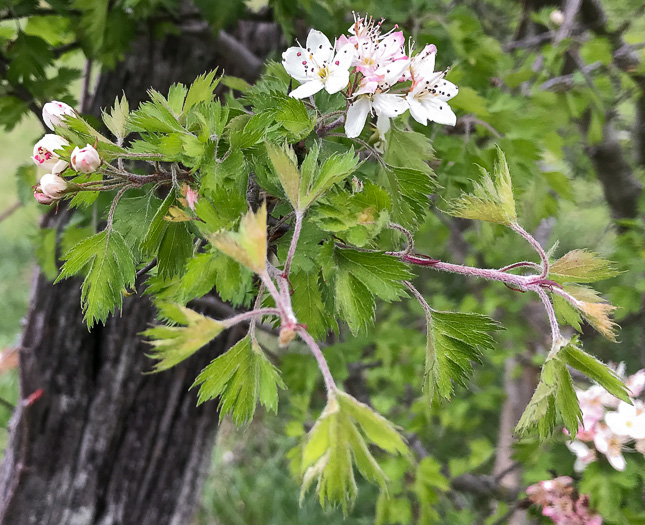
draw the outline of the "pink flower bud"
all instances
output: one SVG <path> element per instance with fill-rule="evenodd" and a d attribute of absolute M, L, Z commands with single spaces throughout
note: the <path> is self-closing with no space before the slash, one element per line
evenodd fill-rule
<path fill-rule="evenodd" d="M 60 160 L 58 155 L 54 151 L 70 144 L 69 142 L 64 138 L 54 134 L 46 134 L 41 140 L 36 143 L 33 149 L 33 154 L 32 158 L 37 166 L 52 170 L 56 167 L 59 172 L 63 170 L 59 168 L 63 165 L 56 165 Z"/>
<path fill-rule="evenodd" d="M 40 180 L 40 188 L 43 194 L 53 199 L 58 199 L 62 197 L 67 186 L 67 184 L 65 180 L 59 176 L 51 173 L 43 175 L 43 176 Z"/>
<path fill-rule="evenodd" d="M 77 146 L 72 153 L 71 158 L 71 166 L 75 171 L 88 174 L 94 172 L 103 163 L 96 149 L 88 143 L 85 148 L 79 149 Z"/>
<path fill-rule="evenodd" d="M 62 102 L 56 101 L 52 101 L 45 104 L 42 111 L 43 120 L 47 127 L 54 131 L 54 126 L 59 126 L 66 127 L 63 118 L 65 115 L 72 116 L 76 116 L 76 113 L 72 107 Z"/>
<path fill-rule="evenodd" d="M 56 199 L 54 199 L 45 194 L 40 191 L 39 192 L 40 188 L 39 186 L 34 192 L 34 197 L 37 201 L 39 203 L 45 205 L 49 205 L 56 201 Z"/>

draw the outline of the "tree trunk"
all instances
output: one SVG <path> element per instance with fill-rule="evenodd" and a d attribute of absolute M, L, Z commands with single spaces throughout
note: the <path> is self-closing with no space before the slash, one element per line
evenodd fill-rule
<path fill-rule="evenodd" d="M 20 400 L 11 422 L 9 440 L 0 472 L 0 524 L 75 525 L 185 525 L 190 522 L 201 494 L 217 424 L 216 402 L 196 407 L 196 392 L 188 390 L 201 369 L 242 335 L 238 329 L 224 333 L 190 359 L 168 371 L 147 376 L 151 363 L 139 333 L 153 322 L 156 312 L 147 297 L 140 295 L 124 299 L 123 309 L 103 325 L 87 331 L 80 308 L 80 281 L 74 278 L 54 286 L 36 271 L 30 307 L 20 348 Z M 100 75 L 90 111 L 98 116 L 100 106 L 108 106 L 125 90 L 133 108 L 144 96 L 150 85 L 163 92 L 175 81 L 191 82 L 196 75 L 226 62 L 227 73 L 252 79 L 258 70 L 230 55 L 237 41 L 225 34 L 226 58 L 216 56 L 222 37 L 216 38 L 202 29 L 154 40 L 152 27 L 142 27 L 132 51 L 114 71 Z M 242 22 L 234 32 L 244 38 L 247 50 L 267 54 L 256 46 L 280 45 L 280 33 L 274 24 Z M 49 226 L 64 222 L 67 212 L 48 218 Z"/>

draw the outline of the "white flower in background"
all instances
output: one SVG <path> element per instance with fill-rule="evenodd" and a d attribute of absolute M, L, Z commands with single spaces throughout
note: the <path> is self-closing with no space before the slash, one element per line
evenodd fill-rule
<path fill-rule="evenodd" d="M 283 53 L 282 63 L 289 75 L 303 84 L 291 92 L 290 96 L 298 99 L 310 96 L 324 89 L 331 94 L 341 91 L 349 82 L 349 68 L 354 57 L 355 49 L 353 45 L 349 43 L 345 45 L 334 54 L 334 49 L 329 40 L 323 33 L 312 29 L 307 38 L 306 49 L 300 46 L 292 47 Z"/>
<path fill-rule="evenodd" d="M 632 397 L 638 397 L 642 393 L 645 388 L 645 368 L 637 372 L 631 376 L 626 380 L 626 385 L 631 392 Z"/>
<path fill-rule="evenodd" d="M 454 84 L 444 79 L 447 71 L 439 72 L 426 73 L 425 76 L 414 78 L 412 87 L 407 96 L 407 100 L 410 109 L 410 113 L 414 119 L 422 125 L 426 125 L 428 121 L 454 126 L 456 123 L 456 116 L 450 107 L 447 102 L 458 94 L 458 87 Z M 435 56 L 432 52 L 431 56 Z"/>
<path fill-rule="evenodd" d="M 92 145 L 88 144 L 84 148 L 80 149 L 77 146 L 72 153 L 70 160 L 71 167 L 76 171 L 87 174 L 92 173 L 98 169 L 102 162 L 102 161 L 96 149 Z"/>
<path fill-rule="evenodd" d="M 626 439 L 625 437 L 614 434 L 605 424 L 599 424 L 593 439 L 596 449 L 600 452 L 605 455 L 607 459 L 613 468 L 619 471 L 623 471 L 627 465 L 622 454 L 622 446 Z"/>
<path fill-rule="evenodd" d="M 49 129 L 54 130 L 54 126 L 65 126 L 63 119 L 64 115 L 76 117 L 76 113 L 72 107 L 65 103 L 57 101 L 52 101 L 47 103 L 43 106 L 42 113 L 43 120 L 45 124 Z"/>
<path fill-rule="evenodd" d="M 356 93 L 356 97 L 348 109 L 345 124 L 345 135 L 350 138 L 358 137 L 363 129 L 368 114 L 375 112 L 377 116 L 377 127 L 381 139 L 390 128 L 390 119 L 403 114 L 408 108 L 406 100 L 402 95 L 388 93 L 390 86 L 396 83 L 407 66 L 407 61 L 398 61 L 387 65 L 376 71 L 373 76 L 363 78 L 359 89 Z"/>
<path fill-rule="evenodd" d="M 634 401 L 633 406 L 621 401 L 616 412 L 610 412 L 605 415 L 605 420 L 610 430 L 615 434 L 628 437 L 636 440 L 645 439 L 645 408 L 641 401 Z"/>
<path fill-rule="evenodd" d="M 582 472 L 588 464 L 596 460 L 596 453 L 594 449 L 591 449 L 581 441 L 575 440 L 572 442 L 567 442 L 566 445 L 569 449 L 577 457 L 574 466 L 574 470 L 577 472 Z"/>
<path fill-rule="evenodd" d="M 53 173 L 48 173 L 41 177 L 39 185 L 41 190 L 44 195 L 53 199 L 58 199 L 62 197 L 67 186 L 67 184 L 65 180 L 59 176 Z"/>
<path fill-rule="evenodd" d="M 57 173 L 62 172 L 67 166 L 67 162 L 61 161 L 55 151 L 56 150 L 69 145 L 69 142 L 64 138 L 54 134 L 47 134 L 34 145 L 32 159 L 37 166 L 42 167 Z"/>

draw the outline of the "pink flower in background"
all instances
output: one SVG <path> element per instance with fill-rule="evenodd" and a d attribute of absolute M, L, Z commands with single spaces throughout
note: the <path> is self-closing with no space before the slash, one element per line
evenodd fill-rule
<path fill-rule="evenodd" d="M 605 455 L 607 459 L 613 468 L 619 471 L 623 471 L 626 467 L 626 462 L 624 457 L 622 454 L 622 446 L 626 440 L 624 436 L 618 436 L 611 431 L 606 424 L 602 423 L 598 425 L 593 441 L 596 448 L 599 452 Z"/>
<path fill-rule="evenodd" d="M 557 525 L 602 525 L 602 516 L 589 511 L 589 497 L 583 493 L 579 495 L 573 486 L 573 479 L 567 476 L 562 476 L 551 480 L 542 481 L 527 488 L 527 495 L 532 502 L 542 508 L 542 515 L 550 518 Z"/>

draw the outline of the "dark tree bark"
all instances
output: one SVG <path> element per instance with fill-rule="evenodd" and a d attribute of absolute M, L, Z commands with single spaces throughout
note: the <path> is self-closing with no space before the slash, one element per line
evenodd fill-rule
<path fill-rule="evenodd" d="M 102 325 L 87 331 L 80 308 L 80 281 L 74 278 L 54 286 L 36 271 L 30 307 L 20 348 L 20 400 L 11 423 L 9 441 L 0 473 L 0 523 L 10 525 L 156 525 L 189 523 L 199 501 L 217 424 L 216 404 L 212 402 L 196 408 L 196 394 L 188 390 L 200 370 L 242 335 L 238 329 L 223 334 L 190 359 L 169 371 L 148 375 L 151 365 L 140 334 L 156 317 L 148 297 L 140 295 L 124 299 L 122 311 Z M 114 71 L 101 74 L 90 111 L 98 115 L 100 107 L 110 105 L 125 90 L 132 108 L 145 97 L 145 91 L 152 86 L 163 92 L 174 82 L 191 82 L 196 75 L 225 63 L 228 73 L 251 79 L 259 73 L 257 65 L 233 56 L 240 34 L 247 49 L 265 55 L 268 46 L 280 46 L 280 35 L 276 25 L 259 22 L 241 23 L 232 35 L 225 34 L 226 56 L 219 56 L 221 36 L 217 38 L 202 29 L 154 40 L 152 27 L 143 27 L 132 51 Z M 48 218 L 48 227 L 65 220 L 66 212 Z"/>

